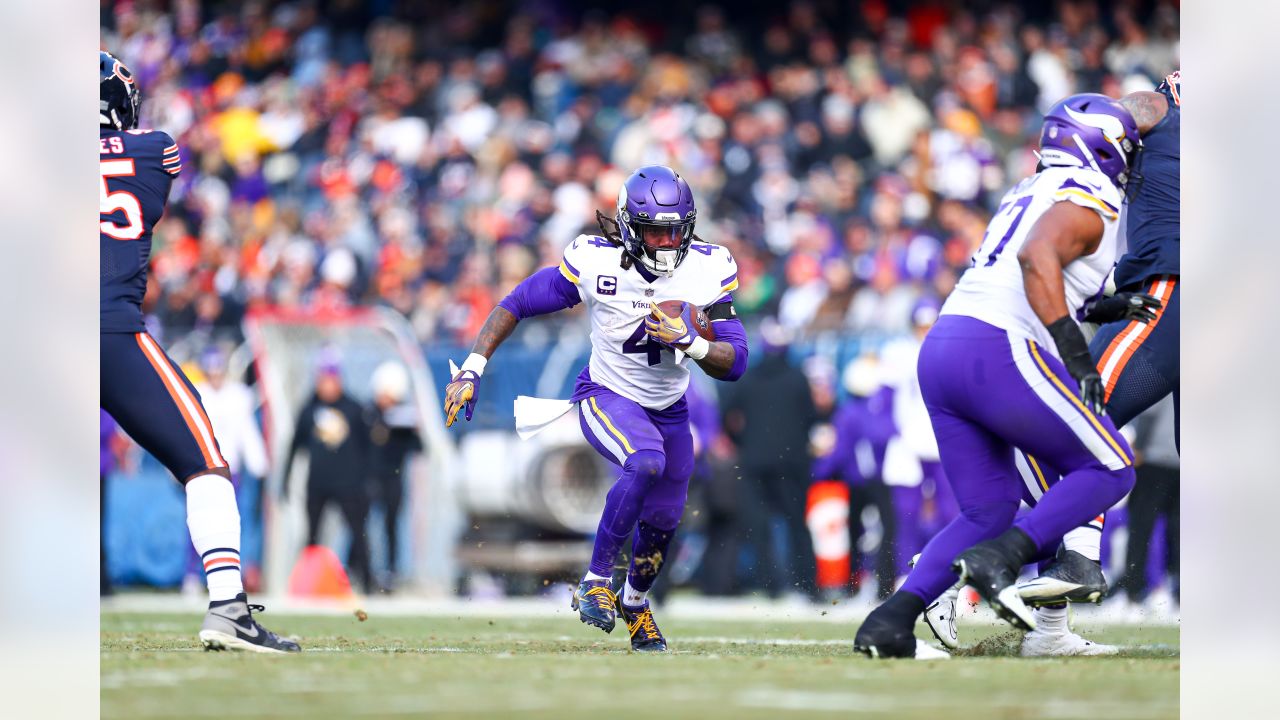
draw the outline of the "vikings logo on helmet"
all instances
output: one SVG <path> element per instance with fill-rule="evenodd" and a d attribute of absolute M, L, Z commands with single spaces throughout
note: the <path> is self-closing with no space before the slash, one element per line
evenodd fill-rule
<path fill-rule="evenodd" d="M 1046 114 L 1041 136 L 1040 158 L 1044 166 L 1087 167 L 1104 174 L 1122 188 L 1128 183 L 1140 144 L 1137 126 L 1130 113 L 1114 100 L 1103 95 L 1086 93 L 1071 96 L 1055 104 Z"/>

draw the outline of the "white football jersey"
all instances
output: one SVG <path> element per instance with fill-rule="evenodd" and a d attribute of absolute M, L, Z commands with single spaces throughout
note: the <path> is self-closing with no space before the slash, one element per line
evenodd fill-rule
<path fill-rule="evenodd" d="M 882 383 L 893 389 L 893 415 L 899 438 L 916 458 L 925 461 L 938 461 L 939 452 L 930 417 L 925 405 L 917 371 L 921 342 L 911 335 L 888 342 L 881 350 Z"/>
<path fill-rule="evenodd" d="M 681 299 L 705 310 L 738 287 L 736 262 L 726 247 L 695 241 L 672 277 L 660 276 L 649 283 L 635 266 L 625 271 L 619 266 L 623 249 L 598 236 L 580 235 L 565 250 L 560 272 L 577 286 L 590 317 L 592 350 L 589 367 L 592 380 L 649 409 L 664 409 L 676 402 L 687 391 L 690 359 L 683 357 L 678 365 L 672 351 L 648 340 L 644 323 L 652 303 Z"/>
<path fill-rule="evenodd" d="M 1026 296 L 1021 267 L 1017 257 L 1032 228 L 1044 213 L 1057 202 L 1067 201 L 1098 212 L 1104 223 L 1103 236 L 1096 250 L 1069 263 L 1064 269 L 1065 300 L 1069 313 L 1080 323 L 1086 303 L 1101 296 L 1108 276 L 1119 255 L 1118 231 L 1122 197 L 1120 190 L 1104 175 L 1091 169 L 1051 167 L 1025 179 L 1006 194 L 988 226 L 981 246 L 942 308 L 941 314 L 970 316 L 1006 330 L 1010 335 L 1032 339 L 1047 351 L 1056 354 L 1057 350 L 1047 329 L 1032 310 Z"/>

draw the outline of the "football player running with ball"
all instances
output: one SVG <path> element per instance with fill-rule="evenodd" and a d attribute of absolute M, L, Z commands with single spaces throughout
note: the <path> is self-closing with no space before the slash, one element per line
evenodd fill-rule
<path fill-rule="evenodd" d="M 938 441 L 941 458 L 961 515 L 930 541 L 901 589 L 870 614 L 857 633 L 854 649 L 874 657 L 918 657 L 941 654 L 929 647 L 920 652 L 912 630 L 924 607 L 961 579 L 974 586 L 1002 617 L 1021 629 L 1034 630 L 1037 623 L 1015 586 L 1022 565 L 1052 556 L 1064 534 L 1104 512 L 1128 493 L 1134 483 L 1133 454 L 1105 411 L 1105 387 L 1079 325 L 1092 301 L 1101 296 L 1117 254 L 1121 202 L 1140 144 L 1138 128 L 1129 110 L 1103 95 L 1079 94 L 1060 101 L 1047 113 L 1042 127 L 1039 171 L 1007 192 L 972 263 L 944 305 L 939 319 L 923 343 L 918 366 L 920 386 Z M 1063 478 L 1044 490 L 1033 510 L 1014 523 L 1024 485 L 1015 464 L 1015 449 L 1020 447 Z"/>
<path fill-rule="evenodd" d="M 240 518 L 227 462 L 222 456 L 198 391 L 145 329 L 141 305 L 145 292 L 153 228 L 164 212 L 171 184 L 181 171 L 180 150 L 172 138 L 162 131 L 138 130 L 140 95 L 130 70 L 112 55 L 100 51 L 100 406 L 138 443 L 167 467 L 185 488 L 188 527 L 195 548 L 200 554 L 211 599 L 199 636 L 206 649 L 279 653 L 300 651 L 299 645 L 262 627 L 252 615 L 263 606 L 249 604 L 243 586 L 240 561 Z"/>
<path fill-rule="evenodd" d="M 597 212 L 603 235 L 580 235 L 566 247 L 560 266 L 541 269 L 519 284 L 489 315 L 469 355 L 445 390 L 446 425 L 452 425 L 461 410 L 471 420 L 486 363 L 521 320 L 585 303 L 590 317 L 592 351 L 588 365 L 581 371 L 570 401 L 576 403 L 581 429 L 594 449 L 622 470 L 608 494 L 596 536 L 590 567 L 574 593 L 572 604 L 584 622 L 611 633 L 619 613 L 627 625 L 636 651 L 666 651 L 666 641 L 656 625 L 646 597 L 667 556 L 667 551 L 682 514 L 695 460 L 686 399 L 690 359 L 716 380 L 736 381 L 748 365 L 746 334 L 733 308 L 731 292 L 738 286 L 736 261 L 725 247 L 698 241 L 693 232 L 697 214 L 693 194 L 687 182 L 669 167 L 649 166 L 638 169 L 624 182 L 618 197 L 614 231 L 607 228 L 609 220 Z M 632 559 L 620 598 L 611 584 L 612 569 L 622 544 L 634 532 Z"/>

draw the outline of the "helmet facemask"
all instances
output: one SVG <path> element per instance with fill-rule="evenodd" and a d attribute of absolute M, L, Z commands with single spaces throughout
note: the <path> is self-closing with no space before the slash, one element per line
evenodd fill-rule
<path fill-rule="evenodd" d="M 659 275 L 671 277 L 685 258 L 693 240 L 697 212 L 692 193 L 686 182 L 670 168 L 659 166 L 646 166 L 635 171 L 623 184 L 619 191 L 615 219 L 627 259 L 639 263 L 646 271 Z M 624 259 L 624 268 L 628 260 Z"/>
<path fill-rule="evenodd" d="M 632 246 L 640 251 L 633 254 L 645 269 L 653 273 L 670 277 L 685 258 L 693 239 L 693 222 L 668 221 L 648 222 L 634 218 L 625 224 L 628 232 L 633 239 Z"/>

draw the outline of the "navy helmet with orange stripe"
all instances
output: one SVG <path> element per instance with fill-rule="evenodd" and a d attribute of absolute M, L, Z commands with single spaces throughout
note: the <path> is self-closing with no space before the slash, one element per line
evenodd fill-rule
<path fill-rule="evenodd" d="M 1165 95 L 1175 105 L 1180 107 L 1181 81 L 1180 70 L 1176 70 L 1169 75 L 1157 86 L 1156 91 Z"/>
<path fill-rule="evenodd" d="M 140 94 L 132 72 L 118 59 L 106 52 L 100 50 L 100 127 L 106 127 L 118 130 L 130 130 L 137 127 L 139 118 Z"/>

